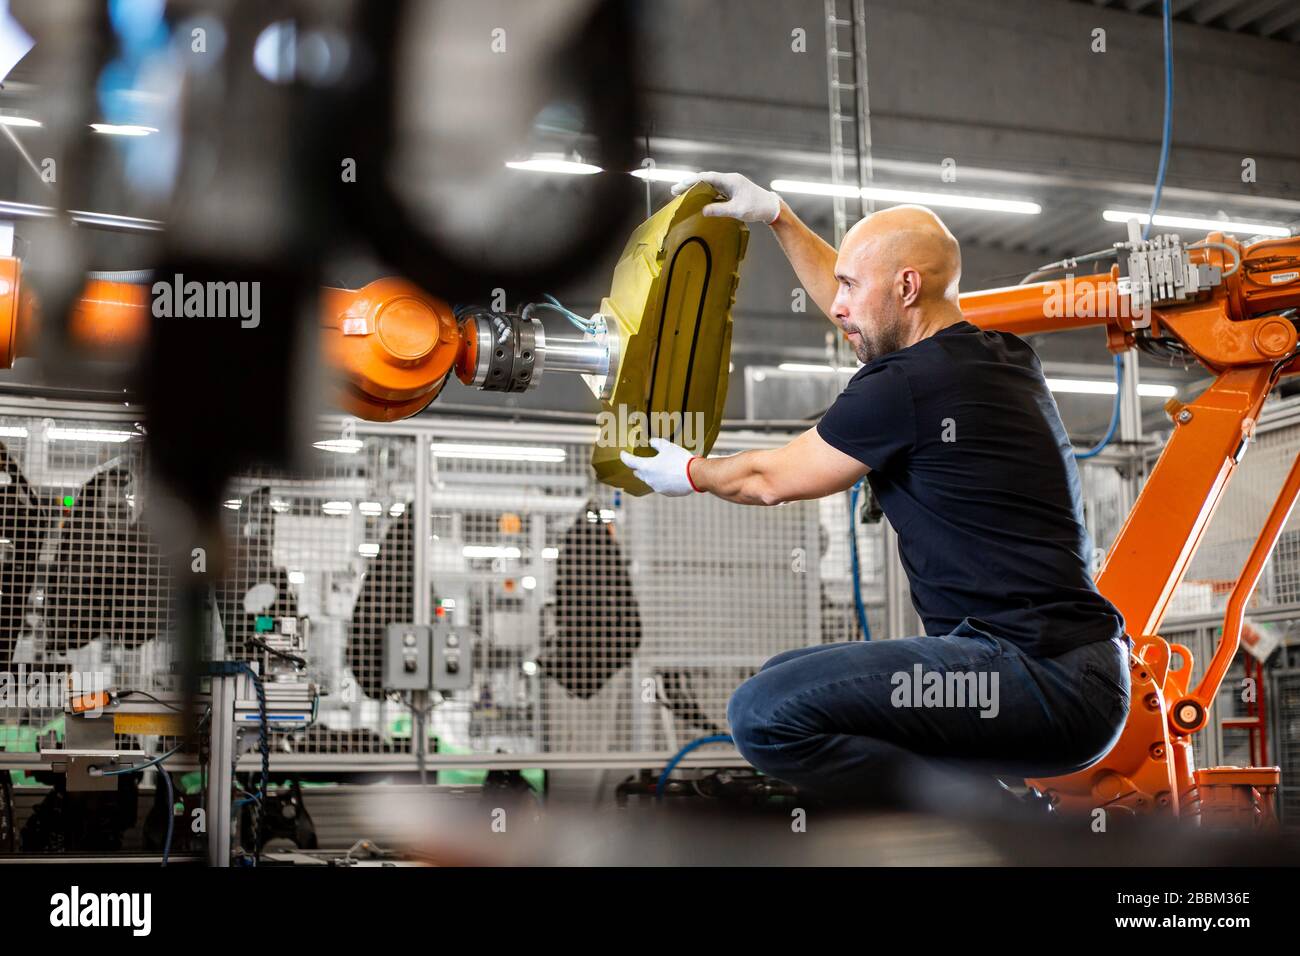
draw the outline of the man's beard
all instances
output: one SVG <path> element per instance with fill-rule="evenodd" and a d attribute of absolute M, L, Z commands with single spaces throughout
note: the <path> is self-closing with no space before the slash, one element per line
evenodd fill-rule
<path fill-rule="evenodd" d="M 879 321 L 869 327 L 860 329 L 859 341 L 854 350 L 858 358 L 864 365 L 875 359 L 899 350 L 905 346 L 905 330 L 900 316 L 894 315 L 887 320 Z"/>

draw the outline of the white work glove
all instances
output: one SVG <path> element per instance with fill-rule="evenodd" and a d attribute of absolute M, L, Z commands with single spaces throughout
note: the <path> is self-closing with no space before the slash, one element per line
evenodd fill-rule
<path fill-rule="evenodd" d="M 654 457 L 640 457 L 626 451 L 620 453 L 620 460 L 632 470 L 639 479 L 658 493 L 668 496 L 680 496 L 689 494 L 697 490 L 691 482 L 688 472 L 689 463 L 696 457 L 683 447 L 661 438 L 650 438 L 649 444 L 658 452 Z"/>
<path fill-rule="evenodd" d="M 679 195 L 698 182 L 705 182 L 726 197 L 726 201 L 713 203 L 704 207 L 703 214 L 707 216 L 723 216 L 735 218 L 745 222 L 773 223 L 780 213 L 780 199 L 776 193 L 762 188 L 739 173 L 723 173 L 707 171 L 689 176 L 671 186 L 672 195 Z"/>

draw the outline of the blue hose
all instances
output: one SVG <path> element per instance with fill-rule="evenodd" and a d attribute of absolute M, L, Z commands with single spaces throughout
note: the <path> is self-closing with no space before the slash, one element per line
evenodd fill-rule
<path fill-rule="evenodd" d="M 1101 452 L 1112 440 L 1118 428 L 1121 416 L 1123 381 L 1123 355 L 1115 355 L 1114 360 L 1116 387 L 1116 396 L 1111 419 L 1107 431 L 1099 443 L 1084 451 L 1074 453 L 1074 457 L 1078 460 L 1092 458 Z"/>
<path fill-rule="evenodd" d="M 1161 149 L 1154 192 L 1147 220 L 1142 233 L 1144 240 L 1149 237 L 1156 213 L 1159 207 L 1166 175 L 1172 132 L 1173 72 L 1171 0 L 1163 0 L 1162 6 L 1163 10 L 1164 86 L 1164 107 Z M 1099 454 L 1112 440 L 1118 428 L 1121 415 L 1123 375 L 1122 357 L 1117 355 L 1115 361 L 1117 387 L 1111 421 L 1108 430 L 1100 442 L 1092 448 L 1075 454 L 1075 459 L 1087 459 Z"/>
<path fill-rule="evenodd" d="M 1164 109 L 1162 142 L 1155 189 L 1146 226 L 1143 231 L 1143 239 L 1148 237 L 1157 211 L 1159 207 L 1165 178 L 1171 141 L 1172 125 L 1173 81 L 1172 29 L 1171 0 L 1163 0 L 1163 36 L 1165 71 L 1164 98 Z"/>
<path fill-rule="evenodd" d="M 159 766 L 164 760 L 178 752 L 182 748 L 182 744 L 138 766 L 127 767 L 114 770 L 103 771 L 102 776 L 113 776 L 137 773 L 155 766 Z"/>
<path fill-rule="evenodd" d="M 114 770 L 104 771 L 102 776 L 114 776 L 140 772 L 154 766 L 165 782 L 168 793 L 167 834 L 164 846 L 162 867 L 168 865 L 170 847 L 172 842 L 174 819 L 174 792 L 172 782 L 169 774 L 162 766 L 163 761 L 179 751 L 183 744 L 164 753 L 137 767 L 128 767 Z"/>
<path fill-rule="evenodd" d="M 864 640 L 868 641 L 872 639 L 861 591 L 860 566 L 856 528 L 857 505 L 858 497 L 865 479 L 860 479 L 850 490 L 849 521 L 848 525 L 854 602 L 858 621 L 862 631 Z"/>
<path fill-rule="evenodd" d="M 733 743 L 732 736 L 725 734 L 718 734 L 699 738 L 687 744 L 679 750 L 668 763 L 658 779 L 655 793 L 656 799 L 662 799 L 665 786 L 670 775 L 680 761 L 691 751 L 703 745 L 711 743 Z"/>

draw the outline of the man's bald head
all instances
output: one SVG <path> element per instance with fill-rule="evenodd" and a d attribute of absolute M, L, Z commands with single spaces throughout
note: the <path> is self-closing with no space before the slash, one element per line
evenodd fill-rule
<path fill-rule="evenodd" d="M 958 242 L 939 217 L 925 206 L 901 205 L 874 213 L 860 220 L 846 234 L 840 248 L 840 259 L 869 257 L 876 268 L 896 269 L 909 266 L 919 270 L 923 279 L 922 295 L 926 297 L 951 298 L 955 303 L 961 271 L 961 256 Z"/>
<path fill-rule="evenodd" d="M 958 241 L 934 212 L 922 206 L 902 205 L 877 212 L 857 222 L 845 236 L 837 256 L 836 275 L 839 285 L 831 316 L 844 328 L 862 362 L 905 347 L 961 319 L 958 296 L 962 260 Z"/>

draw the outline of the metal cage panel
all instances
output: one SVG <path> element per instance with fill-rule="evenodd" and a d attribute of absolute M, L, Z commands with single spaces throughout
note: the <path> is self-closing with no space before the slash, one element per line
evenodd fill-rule
<path fill-rule="evenodd" d="M 654 763 L 700 734 L 726 732 L 726 704 L 733 689 L 770 656 L 793 646 L 860 638 L 850 571 L 848 495 L 766 509 L 734 506 L 709 498 L 636 498 L 595 483 L 588 462 L 594 426 L 445 415 L 385 426 L 323 418 L 314 461 L 304 474 L 252 471 L 231 482 L 222 513 L 229 546 L 212 603 L 226 656 L 245 656 L 257 613 L 306 617 L 311 621 L 310 673 L 323 692 L 315 726 L 287 735 L 275 759 L 287 766 L 364 769 L 413 765 L 412 709 L 383 688 L 383 633 L 388 624 L 442 618 L 477 633 L 471 687 L 434 696 L 426 758 L 435 767 L 611 765 Z M 111 687 L 149 690 L 171 665 L 170 582 L 147 525 L 149 494 L 144 433 L 127 412 L 45 403 L 33 413 L 7 406 L 0 427 L 7 467 L 0 481 L 1 654 L 7 667 L 25 663 L 104 672 Z M 1267 430 L 1267 421 L 1211 528 L 1194 574 L 1227 576 L 1244 556 L 1295 445 L 1291 424 Z M 1112 463 L 1081 462 L 1088 527 L 1098 548 L 1108 547 L 1122 520 L 1130 489 Z M 885 525 L 856 522 L 862 597 L 873 638 L 888 637 Z M 57 709 L 29 709 L 0 714 L 6 750 L 33 751 L 62 721 Z M 780 444 L 795 430 L 746 422 L 747 431 L 724 430 L 715 453 Z M 1282 545 L 1269 568 L 1267 600 L 1291 602 L 1291 563 Z M 1211 642 L 1202 619 L 1180 626 L 1171 614 L 1171 635 L 1195 637 L 1199 671 Z M 1198 742 L 1199 762 L 1236 755 L 1238 740 Z"/>
<path fill-rule="evenodd" d="M 273 759 L 283 767 L 359 768 L 411 766 L 414 723 L 409 703 L 383 687 L 383 635 L 388 624 L 442 618 L 476 633 L 470 688 L 433 695 L 426 760 L 433 766 L 528 766 L 661 757 L 696 735 L 726 731 L 726 704 L 734 688 L 775 652 L 813 642 L 852 639 L 857 635 L 847 561 L 847 501 L 799 502 L 772 509 L 734 507 L 712 499 L 633 498 L 594 482 L 588 462 L 594 427 L 435 417 L 391 426 L 323 419 L 312 466 L 300 475 L 260 469 L 234 478 L 222 502 L 225 553 L 207 556 L 220 570 L 210 596 L 211 630 L 218 655 L 243 660 L 253 648 L 259 617 L 310 619 L 309 673 L 323 692 L 314 726 L 284 735 Z M 151 692 L 167 685 L 173 654 L 170 574 L 149 531 L 149 488 L 144 429 L 120 412 L 45 404 L 38 415 L 11 414 L 0 419 L 8 466 L 0 517 L 5 585 L 0 651 L 5 663 L 102 672 L 107 687 Z M 56 744 L 64 718 L 58 708 L 24 709 L 0 714 L 6 751 L 29 752 Z M 878 526 L 859 530 L 866 602 L 880 619 Z M 722 436 L 719 453 L 788 440 L 791 433 L 778 430 Z M 119 739 L 119 744 L 154 751 L 163 740 Z"/>

